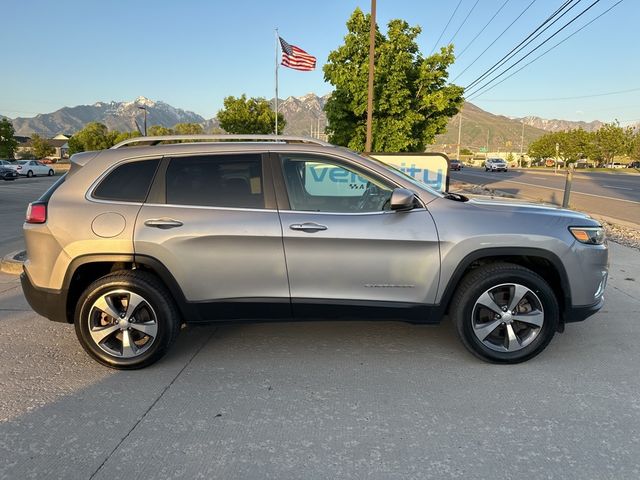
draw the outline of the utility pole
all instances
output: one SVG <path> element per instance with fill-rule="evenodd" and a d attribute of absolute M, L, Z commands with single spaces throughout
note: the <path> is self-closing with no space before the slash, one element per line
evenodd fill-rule
<path fill-rule="evenodd" d="M 373 117 L 374 73 L 375 38 L 376 28 L 376 0 L 371 0 L 370 29 L 369 54 L 368 90 L 367 117 L 365 151 L 367 152 L 371 152 L 372 146 L 372 121 Z"/>
<path fill-rule="evenodd" d="M 520 155 L 518 164 L 520 169 L 522 167 L 523 153 L 524 132 L 524 120 L 523 118 L 522 125 L 521 141 L 520 150 Z"/>
<path fill-rule="evenodd" d="M 460 112 L 459 115 L 459 129 L 458 133 L 457 152 L 457 160 L 460 161 L 461 140 L 462 124 L 462 112 Z"/>
<path fill-rule="evenodd" d="M 488 158 L 489 148 L 489 143 L 490 129 L 488 129 L 487 133 L 486 148 L 486 152 L 485 157 Z"/>
<path fill-rule="evenodd" d="M 556 151 L 555 160 L 555 169 L 554 173 L 557 174 L 558 169 L 559 153 L 559 143 L 556 143 L 555 146 L 555 153 Z"/>

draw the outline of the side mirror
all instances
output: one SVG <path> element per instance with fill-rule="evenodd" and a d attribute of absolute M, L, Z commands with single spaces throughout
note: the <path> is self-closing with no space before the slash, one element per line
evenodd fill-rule
<path fill-rule="evenodd" d="M 415 205 L 416 198 L 414 193 L 410 190 L 402 188 L 397 188 L 393 190 L 391 197 L 390 204 L 391 210 L 398 211 L 408 211 L 413 209 Z"/>

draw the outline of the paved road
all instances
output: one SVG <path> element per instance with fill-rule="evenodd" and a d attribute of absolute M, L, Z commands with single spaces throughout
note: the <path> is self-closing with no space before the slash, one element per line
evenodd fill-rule
<path fill-rule="evenodd" d="M 575 173 L 570 201 L 570 208 L 633 223 L 640 225 L 640 175 L 611 174 L 595 172 L 591 173 Z M 461 172 L 451 172 L 451 179 L 474 184 L 480 184 L 507 192 L 520 197 L 557 204 L 562 204 L 565 181 L 565 176 L 561 174 L 555 175 L 551 172 L 521 171 L 497 172 L 485 172 L 484 169 L 465 167 Z"/>
<path fill-rule="evenodd" d="M 640 479 L 640 298 L 640 256 L 637 251 L 613 244 L 611 273 L 605 310 L 581 324 L 569 325 L 538 358 L 516 366 L 485 365 L 463 349 L 449 324 L 431 327 L 385 322 L 238 325 L 184 329 L 169 356 L 143 371 L 118 372 L 101 367 L 86 356 L 76 340 L 72 326 L 48 322 L 28 309 L 14 277 L 0 277 L 0 479 L 48 478 L 99 479 L 125 478 L 290 479 L 446 479 Z"/>
<path fill-rule="evenodd" d="M 38 199 L 59 177 L 36 177 L 29 179 L 22 177 L 14 181 L 9 182 L 5 181 L 0 181 L 0 257 L 13 251 L 24 249 L 24 240 L 22 234 L 22 227 L 28 203 Z"/>

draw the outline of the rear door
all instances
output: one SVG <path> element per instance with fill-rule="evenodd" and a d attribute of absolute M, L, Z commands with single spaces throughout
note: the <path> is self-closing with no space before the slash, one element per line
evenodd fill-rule
<path fill-rule="evenodd" d="M 143 256 L 150 257 L 162 263 L 173 276 L 182 290 L 186 300 L 199 310 L 201 319 L 258 317 L 277 318 L 290 316 L 289 290 L 283 248 L 281 227 L 275 203 L 271 172 L 265 172 L 263 155 L 256 153 L 219 153 L 181 156 L 164 159 L 147 202 L 142 208 L 136 223 L 134 242 L 136 257 Z"/>
<path fill-rule="evenodd" d="M 420 207 L 408 212 L 391 211 L 389 204 L 392 191 L 398 186 L 344 159 L 310 154 L 282 153 L 273 163 L 280 176 L 276 181 L 294 315 L 313 315 L 325 306 L 345 311 L 345 307 L 354 306 L 364 313 L 367 307 L 399 307 L 434 303 L 439 275 L 439 250 L 437 232 L 432 218 L 425 208 Z"/>

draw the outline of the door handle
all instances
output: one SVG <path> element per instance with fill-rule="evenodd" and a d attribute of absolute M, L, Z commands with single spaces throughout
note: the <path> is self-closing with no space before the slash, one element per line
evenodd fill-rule
<path fill-rule="evenodd" d="M 327 230 L 327 226 L 311 222 L 307 222 L 300 224 L 294 224 L 290 225 L 290 229 L 294 230 L 298 230 L 310 233 Z"/>
<path fill-rule="evenodd" d="M 144 222 L 145 225 L 151 227 L 162 229 L 167 229 L 179 227 L 183 225 L 183 223 L 177 220 L 172 219 L 168 218 L 158 218 L 156 219 L 149 219 Z"/>

